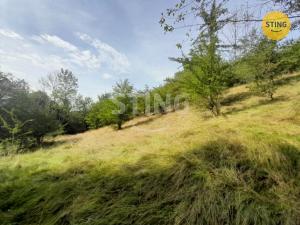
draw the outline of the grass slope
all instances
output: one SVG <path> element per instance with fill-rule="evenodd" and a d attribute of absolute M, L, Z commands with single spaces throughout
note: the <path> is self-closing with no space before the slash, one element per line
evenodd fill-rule
<path fill-rule="evenodd" d="M 232 224 L 269 224 L 300 225 L 300 117 L 298 113 L 300 97 L 300 85 L 299 76 L 284 79 L 274 102 L 269 102 L 263 98 L 251 96 L 243 85 L 230 90 L 225 101 L 224 117 L 212 118 L 205 114 L 190 110 L 180 111 L 166 115 L 135 119 L 127 124 L 124 130 L 116 131 L 109 127 L 73 136 L 63 136 L 56 139 L 56 144 L 32 153 L 0 158 L 0 224 L 45 224 L 49 225 L 60 224 L 101 224 L 105 225 L 118 224 L 158 225 L 163 224 L 209 224 L 213 225 Z"/>

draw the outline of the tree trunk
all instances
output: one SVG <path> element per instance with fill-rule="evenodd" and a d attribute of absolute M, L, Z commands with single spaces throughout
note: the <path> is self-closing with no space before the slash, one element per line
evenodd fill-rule
<path fill-rule="evenodd" d="M 42 143 L 42 137 L 36 137 L 36 142 L 39 147 Z"/>
<path fill-rule="evenodd" d="M 221 115 L 221 105 L 219 101 L 217 99 L 216 102 L 213 98 L 213 97 L 210 96 L 209 101 L 209 105 L 210 109 L 214 115 L 214 116 L 218 116 Z"/>
<path fill-rule="evenodd" d="M 269 96 L 272 102 L 274 99 L 273 93 L 270 93 Z"/>
<path fill-rule="evenodd" d="M 122 122 L 118 122 L 117 125 L 118 126 L 118 130 L 121 130 L 122 128 Z"/>
<path fill-rule="evenodd" d="M 215 106 L 216 110 L 216 116 L 220 116 L 221 114 L 221 105 L 219 101 L 217 101 Z"/>

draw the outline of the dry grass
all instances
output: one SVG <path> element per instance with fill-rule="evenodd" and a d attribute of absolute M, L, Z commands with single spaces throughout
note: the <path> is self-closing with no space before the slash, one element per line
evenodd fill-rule
<path fill-rule="evenodd" d="M 32 153 L 0 158 L 0 200 L 0 219 L 8 224 L 158 224 L 230 224 L 234 222 L 240 224 L 299 224 L 300 208 L 297 199 L 300 195 L 299 170 L 300 139 L 299 118 L 296 106 L 300 101 L 300 83 L 295 76 L 290 76 L 291 81 L 281 86 L 276 95 L 276 100 L 271 102 L 264 98 L 249 95 L 245 86 L 239 86 L 228 91 L 226 105 L 223 109 L 223 116 L 216 118 L 208 118 L 193 109 L 184 110 L 161 116 L 141 117 L 128 122 L 120 132 L 108 127 L 72 136 L 62 136 L 55 139 L 58 144 Z M 39 187 L 45 187 L 48 191 L 43 191 Z M 247 205 L 242 199 L 249 201 Z M 289 159 L 286 150 L 291 155 Z"/>

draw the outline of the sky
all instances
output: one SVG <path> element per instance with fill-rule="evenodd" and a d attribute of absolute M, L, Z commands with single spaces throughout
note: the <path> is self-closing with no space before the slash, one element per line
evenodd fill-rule
<path fill-rule="evenodd" d="M 186 31 L 179 30 L 171 34 L 165 34 L 158 23 L 161 12 L 175 4 L 177 0 L 70 0 L 62 0 L 58 1 L 48 0 L 0 0 L 0 71 L 13 73 L 16 77 L 24 79 L 35 89 L 40 88 L 39 83 L 40 78 L 57 71 L 61 68 L 70 69 L 77 77 L 79 81 L 79 93 L 94 98 L 98 95 L 109 91 L 116 81 L 127 78 L 137 88 L 142 88 L 146 85 L 152 87 L 161 84 L 165 78 L 173 76 L 175 72 L 179 70 L 179 65 L 169 60 L 168 57 L 176 57 L 180 55 L 180 51 L 176 48 L 176 44 L 182 41 Z M 246 1 L 236 0 L 228 6 L 233 9 L 238 9 Z M 251 10 L 258 11 L 263 9 L 257 9 L 254 3 L 259 2 L 254 0 L 250 3 Z M 232 33 L 229 29 L 222 34 L 225 41 Z"/>

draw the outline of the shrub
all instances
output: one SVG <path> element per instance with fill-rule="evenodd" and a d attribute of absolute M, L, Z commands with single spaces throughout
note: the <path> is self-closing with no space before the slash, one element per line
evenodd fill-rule
<path fill-rule="evenodd" d="M 91 109 L 86 118 L 86 121 L 89 127 L 93 129 L 99 128 L 108 125 L 115 124 L 117 121 L 117 114 L 114 112 L 119 109 L 118 108 L 116 104 L 110 99 L 105 99 L 93 105 Z"/>

